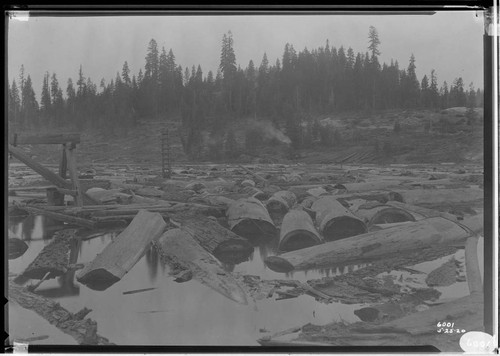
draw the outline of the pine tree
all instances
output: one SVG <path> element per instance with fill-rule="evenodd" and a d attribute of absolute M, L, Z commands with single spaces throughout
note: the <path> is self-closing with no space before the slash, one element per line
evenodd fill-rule
<path fill-rule="evenodd" d="M 8 122 L 14 124 L 14 128 L 17 129 L 19 117 L 19 113 L 21 108 L 21 102 L 19 90 L 14 79 L 10 88 L 9 89 L 8 113 Z"/>
<path fill-rule="evenodd" d="M 431 106 L 431 102 L 430 101 L 431 97 L 430 92 L 429 83 L 427 75 L 424 75 L 421 82 L 421 101 L 420 103 L 423 108 L 427 108 Z"/>
<path fill-rule="evenodd" d="M 28 125 L 32 125 L 37 128 L 41 127 L 40 126 L 38 120 L 38 113 L 39 107 L 32 85 L 32 81 L 30 75 L 28 75 L 24 83 L 23 88 L 21 95 L 23 105 L 21 115 L 22 119 L 22 123 Z"/>
<path fill-rule="evenodd" d="M 429 89 L 430 91 L 430 104 L 432 108 L 437 108 L 439 104 L 439 95 L 437 83 L 437 77 L 433 68 L 431 71 L 431 80 Z"/>
<path fill-rule="evenodd" d="M 372 56 L 372 58 L 380 55 L 381 54 L 378 48 L 378 47 L 381 43 L 378 36 L 378 32 L 376 28 L 374 26 L 370 26 L 369 29 L 369 34 L 368 36 L 369 40 L 369 44 L 368 48 L 371 52 Z"/>
<path fill-rule="evenodd" d="M 220 65 L 219 67 L 223 76 L 223 88 L 225 100 L 226 108 L 227 111 L 232 112 L 234 111 L 233 102 L 233 92 L 234 78 L 237 70 L 236 65 L 236 59 L 233 46 L 233 40 L 231 31 L 228 31 L 228 33 L 223 35 L 221 52 Z"/>
<path fill-rule="evenodd" d="M 122 75 L 123 83 L 128 86 L 132 85 L 131 84 L 130 75 L 130 69 L 129 69 L 127 61 L 125 61 L 122 68 Z"/>

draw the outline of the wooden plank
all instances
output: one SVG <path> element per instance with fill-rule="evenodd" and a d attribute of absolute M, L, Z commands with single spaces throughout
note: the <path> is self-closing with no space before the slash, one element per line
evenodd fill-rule
<path fill-rule="evenodd" d="M 224 270 L 218 260 L 212 255 L 198 244 L 192 236 L 186 231 L 179 229 L 173 229 L 164 233 L 155 244 L 160 253 L 161 258 L 163 262 L 177 270 L 191 271 L 192 277 L 202 283 L 224 296 L 240 304 L 248 305 L 248 298 L 244 290 L 231 273 Z"/>
<path fill-rule="evenodd" d="M 49 181 L 55 185 L 62 188 L 71 189 L 73 185 L 55 173 L 49 170 L 40 164 L 36 162 L 26 155 L 23 151 L 16 147 L 9 145 L 8 148 L 9 152 L 16 158 L 31 168 L 36 172 Z"/>
<path fill-rule="evenodd" d="M 459 224 L 440 217 L 431 218 L 387 229 L 372 232 L 326 243 L 283 254 L 279 256 L 272 256 L 265 259 L 265 263 L 272 269 L 279 272 L 316 268 L 354 261 L 372 260 L 380 257 L 426 247 L 448 245 L 458 243 L 465 243 L 466 239 L 482 229 L 482 216 L 476 216 Z"/>
<path fill-rule="evenodd" d="M 104 290 L 121 279 L 137 262 L 142 256 L 148 247 L 150 243 L 159 237 L 165 228 L 166 224 L 161 215 L 141 210 L 124 231 L 117 236 L 96 258 L 77 274 L 77 280 L 90 288 L 98 290 Z"/>
<path fill-rule="evenodd" d="M 77 206 L 83 206 L 83 200 L 82 193 L 79 182 L 78 177 L 76 162 L 76 157 L 75 159 L 74 151 L 70 144 L 67 144 L 65 148 L 65 153 L 66 151 L 68 169 L 70 173 L 70 177 L 72 182 L 72 188 L 78 193 L 74 197 Z"/>
<path fill-rule="evenodd" d="M 28 144 L 64 144 L 68 142 L 75 144 L 80 143 L 80 133 L 65 133 L 63 134 L 36 135 L 17 134 L 16 145 Z"/>

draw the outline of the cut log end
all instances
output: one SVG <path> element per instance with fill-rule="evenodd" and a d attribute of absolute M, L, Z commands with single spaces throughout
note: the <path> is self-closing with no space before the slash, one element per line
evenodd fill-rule
<path fill-rule="evenodd" d="M 397 208 L 387 208 L 377 212 L 372 218 L 368 224 L 368 225 L 381 224 L 394 223 L 411 221 L 415 221 L 415 217 L 411 214 L 403 209 Z"/>
<path fill-rule="evenodd" d="M 294 270 L 294 266 L 291 263 L 284 259 L 278 256 L 269 256 L 271 257 L 267 257 L 264 261 L 266 265 L 267 266 L 272 270 L 276 272 L 282 273 L 286 273 L 291 271 Z"/>
<path fill-rule="evenodd" d="M 323 235 L 326 241 L 331 241 L 339 240 L 345 238 L 362 234 L 368 231 L 366 226 L 361 220 L 347 216 L 340 216 L 342 217 L 335 218 L 329 221 L 325 226 L 323 230 Z"/>
<path fill-rule="evenodd" d="M 259 240 L 268 239 L 273 237 L 277 235 L 277 230 L 275 226 L 268 222 L 263 220 L 253 219 L 244 219 L 232 228 L 232 231 L 238 235 L 246 238 L 252 240 Z"/>
<path fill-rule="evenodd" d="M 318 236 L 311 232 L 306 230 L 294 230 L 283 237 L 280 242 L 279 246 L 279 250 L 285 252 L 292 251 L 316 245 L 322 243 Z"/>
<path fill-rule="evenodd" d="M 82 276 L 77 275 L 77 281 L 85 285 L 89 288 L 94 290 L 101 291 L 105 290 L 120 280 L 119 278 L 103 268 L 98 268 L 87 273 Z"/>

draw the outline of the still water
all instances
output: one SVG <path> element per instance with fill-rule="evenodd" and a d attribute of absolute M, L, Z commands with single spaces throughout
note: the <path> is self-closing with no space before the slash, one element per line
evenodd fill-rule
<path fill-rule="evenodd" d="M 271 298 L 257 301 L 246 306 L 235 303 L 195 280 L 177 284 L 168 274 L 170 269 L 161 263 L 155 250 L 151 248 L 121 280 L 104 291 L 93 290 L 77 282 L 73 271 L 55 279 L 46 281 L 37 289 L 37 293 L 55 300 L 71 312 L 77 312 L 85 306 L 93 311 L 87 316 L 97 321 L 98 333 L 117 345 L 258 345 L 256 340 L 267 334 L 310 323 L 322 325 L 335 321 L 355 322 L 359 320 L 353 313 L 361 304 L 346 305 L 338 303 L 325 304 L 315 301 L 313 297 L 305 295 L 293 299 L 275 300 Z M 10 230 L 30 246 L 23 256 L 8 262 L 9 273 L 19 274 L 34 260 L 43 247 L 49 243 L 55 231 L 64 227 L 47 218 L 40 216 L 30 216 L 21 222 L 11 222 Z M 293 279 L 303 281 L 348 272 L 360 266 L 353 266 L 284 274 L 271 271 L 263 262 L 264 257 L 277 254 L 277 240 L 256 247 L 248 261 L 235 265 L 224 265 L 226 269 L 239 273 L 259 276 L 263 279 Z M 88 263 L 109 244 L 118 232 L 108 232 L 88 240 L 82 240 L 71 244 L 70 263 Z M 27 317 L 17 308 L 9 308 L 11 324 L 19 324 L 19 320 Z M 51 338 L 40 343 L 73 343 L 67 338 L 57 337 L 43 329 L 40 334 L 50 334 Z M 124 292 L 149 288 L 155 289 L 129 295 Z M 23 321 L 27 326 L 30 319 Z"/>

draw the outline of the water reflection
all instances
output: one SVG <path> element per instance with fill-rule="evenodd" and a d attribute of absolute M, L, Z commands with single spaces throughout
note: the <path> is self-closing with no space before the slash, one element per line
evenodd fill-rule
<path fill-rule="evenodd" d="M 146 266 L 147 264 L 149 278 L 151 283 L 155 283 L 158 273 L 160 267 L 158 266 L 160 265 L 159 260 L 159 256 L 155 248 L 151 245 L 146 251 L 145 256 Z"/>
<path fill-rule="evenodd" d="M 15 219 L 9 219 L 9 224 L 11 229 L 15 235 L 25 241 L 45 240 L 46 244 L 48 243 L 53 236 L 55 232 L 59 231 L 68 227 L 68 226 L 48 217 L 37 215 L 30 215 L 20 221 Z"/>
<path fill-rule="evenodd" d="M 155 248 L 151 247 L 130 271 L 119 281 L 104 291 L 95 291 L 75 281 L 75 270 L 70 271 L 57 279 L 46 281 L 38 288 L 38 293 L 55 300 L 71 312 L 77 312 L 84 306 L 93 310 L 90 317 L 98 323 L 99 333 L 109 338 L 112 342 L 123 345 L 133 344 L 150 345 L 257 345 L 256 340 L 263 335 L 258 331 L 262 328 L 275 332 L 307 323 L 323 324 L 340 319 L 354 321 L 358 319 L 352 314 L 357 305 L 323 304 L 308 296 L 279 301 L 271 299 L 258 300 L 254 305 L 242 306 L 222 296 L 217 292 L 195 280 L 191 280 L 184 283 L 176 283 L 169 273 L 170 269 L 163 264 Z M 278 238 L 257 244 L 253 253 L 242 262 L 237 261 L 236 255 L 223 266 L 233 272 L 259 276 L 263 279 L 281 279 L 288 278 L 300 280 L 321 277 L 341 272 L 339 268 L 307 271 L 297 271 L 286 275 L 270 271 L 262 261 L 265 257 L 277 254 Z M 43 247 L 44 226 L 45 220 L 40 218 L 27 220 L 27 227 L 22 224 L 11 227 L 15 232 L 26 235 L 30 246 L 25 255 L 14 261 L 9 261 L 9 271 L 14 265 L 17 272 L 21 271 L 33 260 Z M 91 239 L 73 241 L 70 247 L 70 264 L 90 263 L 117 236 L 118 232 L 104 232 L 100 236 L 93 230 Z M 144 292 L 124 295 L 124 291 L 151 289 Z"/>

